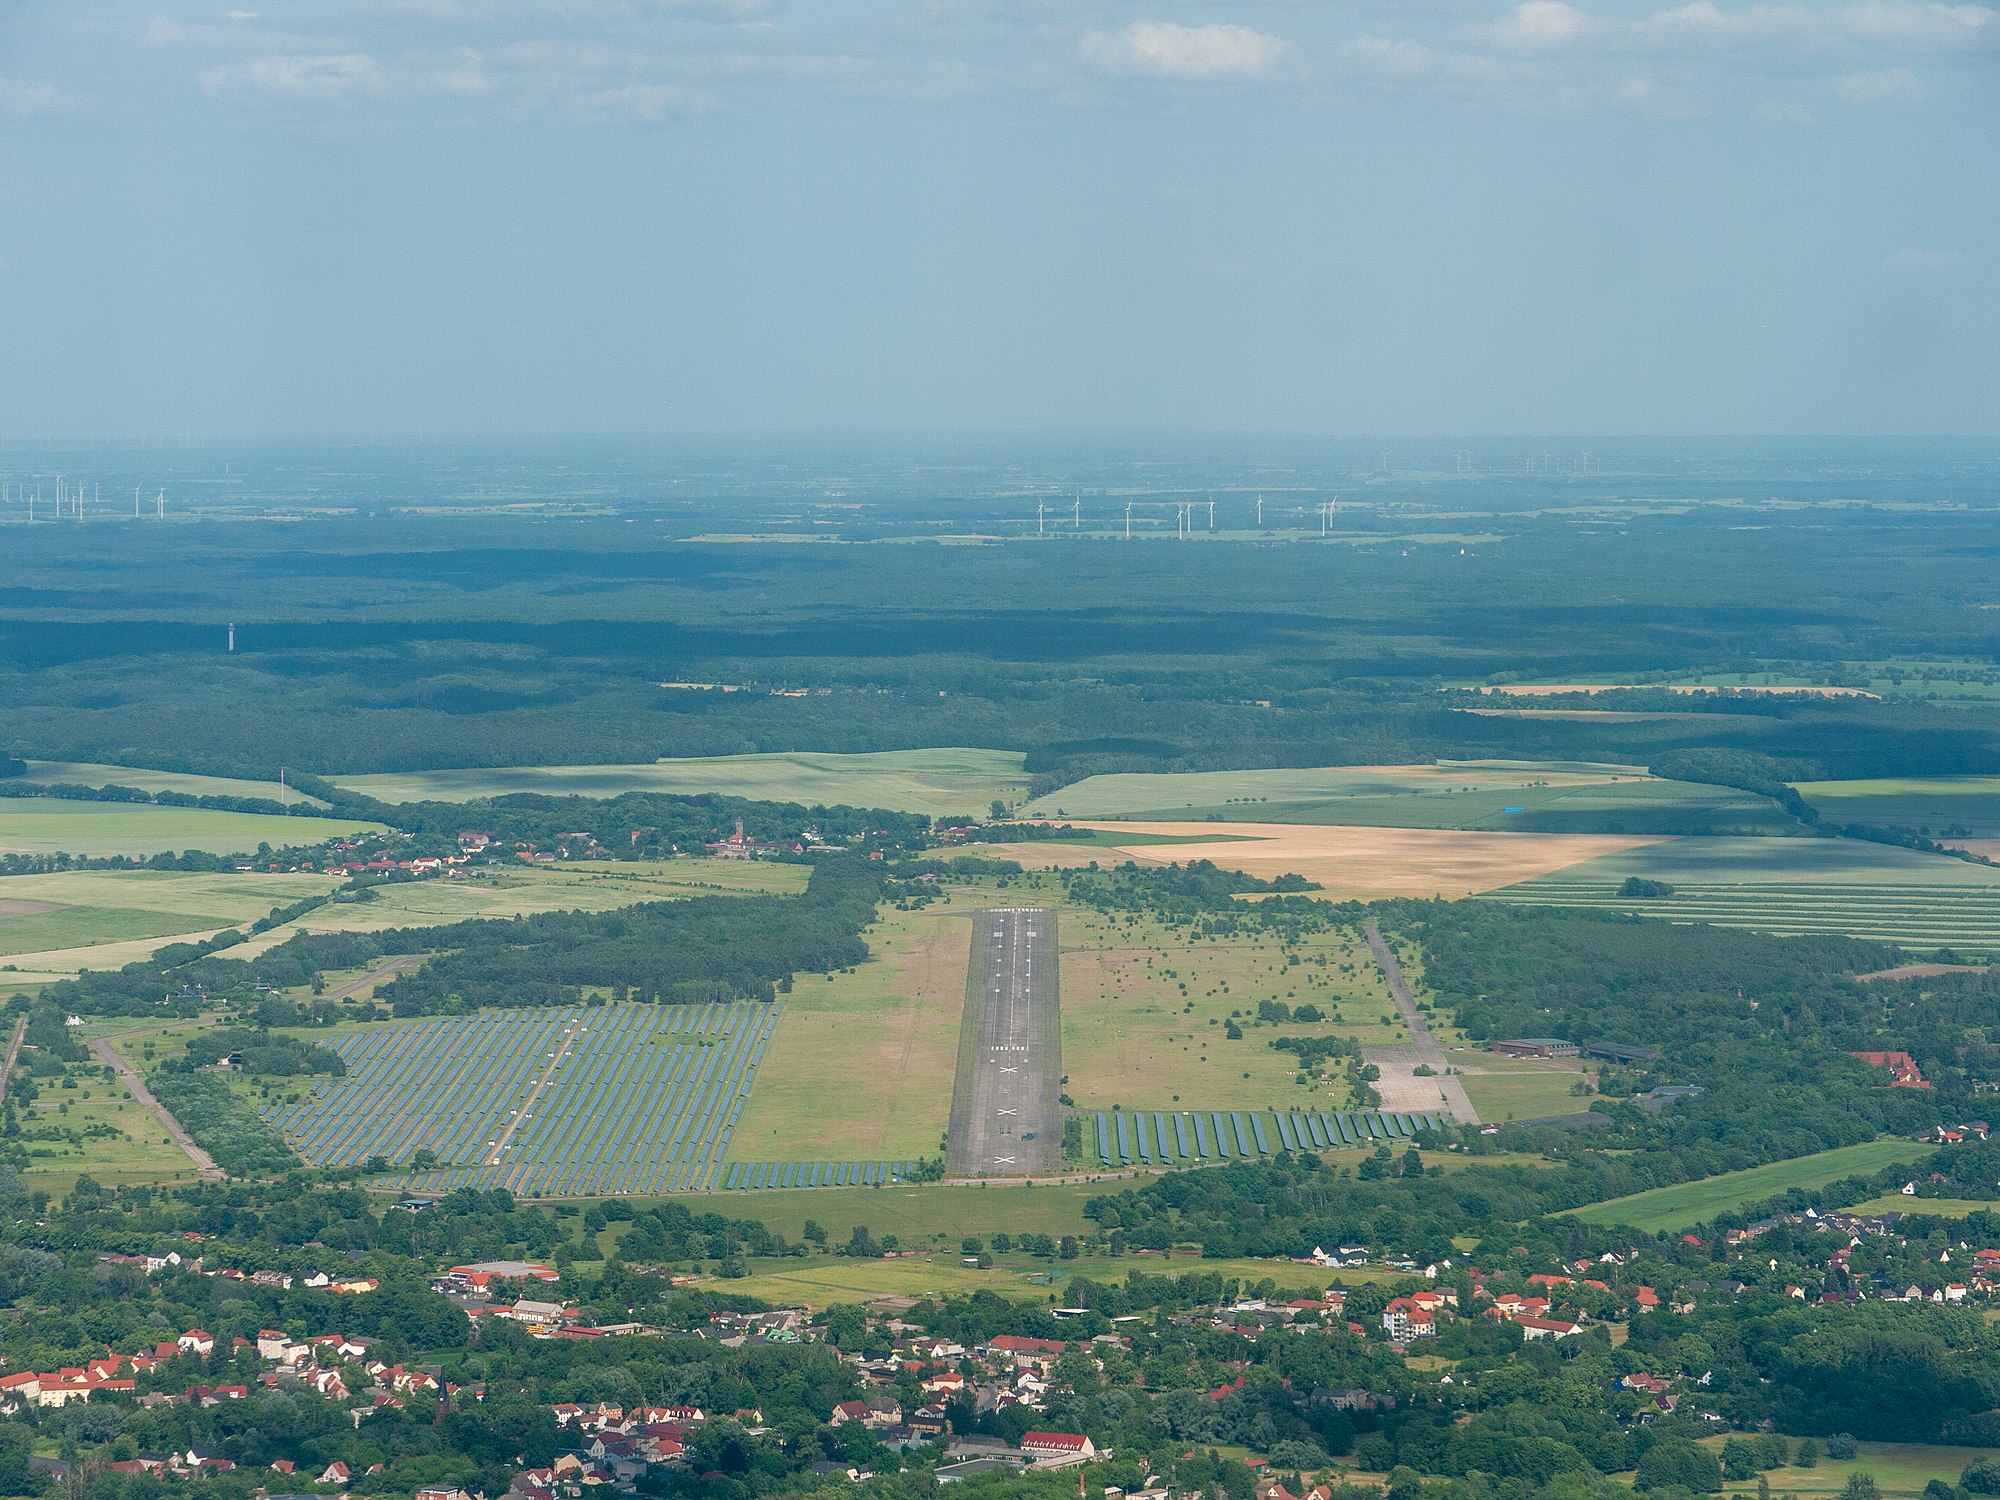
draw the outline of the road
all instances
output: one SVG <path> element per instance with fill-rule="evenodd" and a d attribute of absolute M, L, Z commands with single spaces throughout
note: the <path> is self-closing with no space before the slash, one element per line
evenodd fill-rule
<path fill-rule="evenodd" d="M 318 998 L 330 1002 L 344 1000 L 422 961 L 424 954 L 411 954 L 388 959 L 357 978 L 349 981 Z"/>
<path fill-rule="evenodd" d="M 1061 1170 L 1062 1133 L 1057 918 L 1053 910 L 1006 908 L 974 913 L 966 999 L 947 1148 L 948 1177 L 1049 1175 Z"/>
<path fill-rule="evenodd" d="M 222 1180 L 226 1175 L 209 1154 L 197 1144 L 180 1123 L 154 1096 L 139 1076 L 114 1049 L 108 1039 L 100 1038 L 89 1043 L 91 1052 L 113 1069 L 138 1103 L 150 1112 L 168 1134 L 197 1167 L 200 1176 L 209 1180 Z"/>
<path fill-rule="evenodd" d="M 23 1016 L 18 1018 L 5 1054 L 4 1064 L 0 1064 L 0 1101 L 4 1101 L 14 1068 L 17 1064 L 24 1039 L 28 1019 Z"/>
<path fill-rule="evenodd" d="M 1412 1040 L 1408 1046 L 1363 1049 L 1367 1060 L 1376 1064 L 1383 1075 L 1376 1087 L 1383 1097 L 1383 1108 L 1398 1112 L 1418 1111 L 1435 1112 L 1441 1103 L 1459 1122 L 1477 1124 L 1479 1119 L 1459 1078 L 1447 1072 L 1447 1056 L 1430 1032 L 1392 950 L 1373 920 L 1364 923 L 1364 932 L 1373 955 L 1384 973 L 1389 991 Z M 1417 1076 L 1412 1070 L 1422 1064 L 1434 1070 L 1430 1076 Z"/>

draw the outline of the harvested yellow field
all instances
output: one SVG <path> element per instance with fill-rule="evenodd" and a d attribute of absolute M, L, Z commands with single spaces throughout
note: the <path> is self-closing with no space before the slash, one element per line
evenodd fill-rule
<path fill-rule="evenodd" d="M 1085 847 L 1035 844 L 1015 846 L 1022 864 L 1074 866 L 1096 861 L 1163 865 L 1201 860 L 1266 879 L 1293 872 L 1319 884 L 1327 894 L 1338 898 L 1459 897 L 1502 887 L 1596 858 L 1660 841 L 1656 838 L 1593 834 L 1548 834 L 1295 824 L 1229 823 L 1226 837 L 1200 838 L 1221 832 L 1211 823 L 1082 824 L 1110 835 L 1150 834 L 1192 839 L 1188 842 Z"/>
<path fill-rule="evenodd" d="M 1745 695 L 1851 697 L 1878 698 L 1879 694 L 1851 687 L 1808 685 L 1668 684 L 1611 683 L 1569 684 L 1514 684 L 1483 687 L 1482 692 L 1511 696 L 1532 697 L 1634 690 L 1650 690 L 1692 695 L 1701 694 L 1731 693 Z"/>

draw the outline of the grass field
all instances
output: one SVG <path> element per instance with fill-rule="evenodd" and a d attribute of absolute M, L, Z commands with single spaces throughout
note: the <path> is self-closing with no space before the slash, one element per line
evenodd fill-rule
<path fill-rule="evenodd" d="M 1093 777 L 1031 803 L 1029 814 L 1047 817 L 1192 820 L 1563 833 L 1780 833 L 1795 826 L 1770 800 L 1740 791 L 1653 778 L 1632 767 L 1565 764 L 1448 763 L 1431 766 L 1368 767 Z"/>
<path fill-rule="evenodd" d="M 680 1199 L 694 1212 L 718 1211 L 760 1221 L 793 1240 L 800 1240 L 806 1221 L 814 1221 L 827 1231 L 830 1243 L 845 1243 L 856 1225 L 864 1225 L 877 1237 L 895 1233 L 907 1248 L 935 1241 L 955 1250 L 963 1236 L 1005 1233 L 1081 1234 L 1088 1226 L 1082 1207 L 1089 1198 L 1130 1184 L 1127 1183 L 957 1187 L 915 1185 L 798 1191 L 773 1190 L 722 1198 Z"/>
<path fill-rule="evenodd" d="M 803 890 L 811 870 L 805 865 L 709 859 L 656 862 L 568 862 L 554 866 L 510 868 L 460 879 L 436 879 L 379 887 L 373 900 L 363 903 L 334 902 L 247 942 L 237 953 L 249 958 L 301 931 L 374 931 L 397 927 L 437 925 L 476 918 L 515 916 L 562 910 L 605 910 L 645 902 L 706 895 L 767 892 L 789 894 Z"/>
<path fill-rule="evenodd" d="M 1974 955 L 2000 950 L 2000 870 L 1942 856 L 1851 839 L 1689 839 L 1650 843 L 1484 894 L 1486 899 L 1573 908 L 1597 908 L 1783 934 L 1829 933 L 1875 938 L 1926 951 L 1945 945 Z M 1667 882 L 1676 889 L 1667 899 L 1619 897 L 1618 886 L 1630 875 Z"/>
<path fill-rule="evenodd" d="M 85 856 L 136 855 L 197 850 L 219 854 L 253 853 L 262 842 L 277 846 L 316 843 L 343 833 L 381 827 L 363 822 L 210 811 L 201 809 L 33 797 L 0 799 L 0 853 L 67 853 Z"/>
<path fill-rule="evenodd" d="M 1804 1496 L 1839 1495 L 1851 1474 L 1870 1474 L 1884 1496 L 1920 1496 L 1929 1480 L 1940 1479 L 1954 1486 L 1965 1467 L 1975 1460 L 2000 1455 L 2000 1450 L 1967 1447 L 1861 1442 L 1854 1460 L 1837 1460 L 1823 1457 L 1813 1468 L 1784 1467 L 1765 1474 L 1773 1494 Z M 1725 1495 L 1753 1495 L 1758 1492 L 1755 1480 L 1724 1485 Z M 1718 1449 L 1724 1438 L 1703 1439 L 1706 1445 Z"/>
<path fill-rule="evenodd" d="M 1856 1174 L 1865 1176 L 1892 1164 L 1918 1161 L 1933 1148 L 1918 1142 L 1889 1138 L 1872 1141 L 1610 1200 L 1575 1211 L 1575 1217 L 1589 1223 L 1628 1226 L 1649 1232 L 1680 1229 L 1711 1219 L 1714 1215 L 1767 1199 L 1795 1187 L 1810 1189 Z"/>
<path fill-rule="evenodd" d="M 1041 818 L 1187 820 L 1216 814 L 1229 821 L 1283 822 L 1291 819 L 1269 815 L 1271 806 L 1292 809 L 1389 798 L 1440 799 L 1474 793 L 1607 784 L 1621 779 L 1650 780 L 1640 767 L 1578 763 L 1468 762 L 1458 763 L 1092 776 L 1027 804 L 1022 816 Z M 1345 822 L 1335 814 L 1310 821 Z"/>
<path fill-rule="evenodd" d="M 785 1014 L 760 1066 L 757 1085 L 732 1140 L 730 1160 L 769 1161 L 794 1159 L 905 1160 L 936 1156 L 948 1121 L 970 938 L 966 909 L 998 898 L 983 886 L 953 892 L 953 900 L 912 912 L 886 911 L 866 935 L 872 957 L 852 972 L 800 976 L 786 1002 Z"/>
<path fill-rule="evenodd" d="M 1287 966 L 1283 946 L 1274 936 L 1190 940 L 1147 920 L 1128 923 L 1085 911 L 1066 910 L 1061 917 L 1062 1048 L 1069 1093 L 1079 1109 L 1263 1109 L 1346 1109 L 1352 1102 L 1338 1066 L 1329 1068 L 1327 1081 L 1303 1087 L 1295 1083 L 1297 1057 L 1269 1046 L 1276 1035 L 1348 1035 L 1365 1044 L 1390 1045 L 1408 1040 L 1364 942 L 1357 932 L 1312 935 L 1299 943 L 1300 965 Z M 1324 1012 L 1341 1014 L 1342 1023 L 1287 1023 L 1279 1028 L 1252 1024 L 1259 1000 L 1315 1004 Z M 1223 1024 L 1240 1011 L 1241 1040 L 1227 1040 Z"/>
<path fill-rule="evenodd" d="M 1915 829 L 1941 841 L 2000 837 L 2000 777 L 1938 777 L 1796 783 L 1794 788 L 1829 821 Z"/>
<path fill-rule="evenodd" d="M 113 967 L 112 957 L 150 948 L 171 937 L 244 925 L 264 916 L 274 907 L 332 890 L 338 879 L 316 874 L 227 873 L 219 874 L 152 871 L 80 871 L 0 878 L 0 951 L 18 971 L 74 972 L 79 966 Z"/>
<path fill-rule="evenodd" d="M 856 754 L 784 753 L 667 760 L 635 765 L 494 768 L 336 777 L 337 783 L 386 802 L 422 800 L 462 801 L 519 792 L 608 797 L 630 792 L 711 793 L 803 804 L 875 807 L 936 816 L 963 814 L 984 817 L 993 799 L 1015 804 L 1024 795 L 1028 782 L 1021 754 L 968 747 Z"/>
<path fill-rule="evenodd" d="M 1850 1211 L 1860 1213 L 1888 1213 L 1893 1212 L 1953 1219 L 1966 1217 L 1977 1212 L 2000 1213 L 2000 1202 L 1946 1198 L 1929 1198 L 1890 1193 L 1853 1205 Z"/>
<path fill-rule="evenodd" d="M 748 1278 L 713 1283 L 717 1289 L 780 1303 L 803 1303 L 817 1307 L 842 1302 L 863 1302 L 886 1297 L 914 1298 L 988 1290 L 1018 1301 L 1060 1302 L 1064 1288 L 1076 1277 L 1119 1282 L 1133 1270 L 1154 1274 L 1220 1274 L 1253 1283 L 1269 1277 L 1295 1296 L 1317 1296 L 1329 1281 L 1341 1276 L 1290 1262 L 1145 1256 L 1041 1260 L 1015 1256 L 1001 1257 L 986 1271 L 965 1265 L 959 1255 L 947 1252 L 889 1259 L 851 1259 L 827 1256 L 751 1261 Z"/>
<path fill-rule="evenodd" d="M 67 784 L 97 787 L 117 785 L 154 793 L 173 792 L 197 796 L 227 796 L 266 799 L 321 807 L 319 800 L 307 797 L 275 780 L 253 780 L 173 772 L 105 764 L 29 760 L 22 780 L 39 784 Z"/>
<path fill-rule="evenodd" d="M 93 1066 L 70 1069 L 78 1087 L 65 1090 L 55 1079 L 42 1079 L 39 1099 L 21 1109 L 21 1144 L 29 1157 L 22 1180 L 30 1190 L 67 1193 L 81 1174 L 103 1183 L 142 1185 L 192 1181 L 196 1174 L 191 1161 L 120 1083 L 103 1081 L 103 1070 Z"/>
<path fill-rule="evenodd" d="M 1449 1055 L 1450 1064 L 1460 1069 L 1465 1090 L 1483 1122 L 1492 1123 L 1585 1111 L 1591 1107 L 1592 1099 L 1572 1093 L 1573 1086 L 1588 1075 L 1587 1067 L 1574 1059 L 1518 1060 L 1482 1052 L 1453 1050 Z"/>

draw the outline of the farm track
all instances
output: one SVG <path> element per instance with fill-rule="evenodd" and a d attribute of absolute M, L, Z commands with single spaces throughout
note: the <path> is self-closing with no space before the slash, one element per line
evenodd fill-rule
<path fill-rule="evenodd" d="M 88 1044 L 92 1053 L 113 1069 L 137 1102 L 154 1117 L 195 1165 L 200 1176 L 207 1180 L 222 1180 L 226 1175 L 204 1149 L 198 1145 L 182 1125 L 151 1092 L 139 1075 L 115 1050 L 108 1039 L 100 1038 Z"/>
<path fill-rule="evenodd" d="M 4 1102 L 13 1071 L 16 1066 L 24 1041 L 27 1019 L 25 1015 L 18 1018 L 8 1045 L 4 1061 L 0 1066 L 0 1102 Z"/>
<path fill-rule="evenodd" d="M 1449 1072 L 1444 1049 L 1434 1039 L 1410 989 L 1394 953 L 1374 920 L 1364 923 L 1364 933 L 1372 953 L 1383 972 L 1391 996 L 1413 1040 L 1408 1047 L 1363 1049 L 1370 1060 L 1385 1068 L 1382 1083 L 1392 1084 L 1386 1066 L 1411 1069 L 1424 1064 L 1433 1070 L 1432 1076 L 1418 1077 L 1412 1072 L 1395 1080 L 1398 1095 L 1427 1096 L 1434 1085 L 1452 1116 L 1463 1123 L 1478 1124 L 1480 1120 L 1458 1076 Z M 1411 1105 L 1400 1100 L 1393 1104 L 1386 1098 L 1384 1103 L 1406 1111 Z"/>

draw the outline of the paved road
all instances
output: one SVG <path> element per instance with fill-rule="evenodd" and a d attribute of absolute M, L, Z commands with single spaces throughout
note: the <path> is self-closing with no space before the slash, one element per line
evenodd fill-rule
<path fill-rule="evenodd" d="M 209 1154 L 197 1144 L 180 1123 L 152 1094 L 136 1071 L 131 1068 L 105 1038 L 90 1042 L 90 1050 L 102 1061 L 112 1067 L 138 1103 L 150 1112 L 168 1134 L 192 1160 L 203 1179 L 220 1180 L 226 1175 Z"/>
<path fill-rule="evenodd" d="M 388 959 L 362 975 L 328 992 L 319 998 L 331 1002 L 339 1001 L 350 997 L 422 961 L 426 954 L 411 954 Z"/>
<path fill-rule="evenodd" d="M 1372 953 L 1387 979 L 1387 986 L 1412 1039 L 1407 1047 L 1363 1049 L 1368 1060 L 1376 1063 L 1383 1075 L 1377 1089 L 1383 1094 L 1384 1107 L 1396 1111 L 1435 1111 L 1441 1102 L 1458 1121 L 1475 1124 L 1480 1122 L 1459 1077 L 1447 1074 L 1446 1054 L 1431 1034 L 1391 948 L 1374 920 L 1364 923 L 1364 931 Z M 1415 1076 L 1411 1070 L 1420 1063 L 1434 1069 L 1434 1076 Z"/>
<path fill-rule="evenodd" d="M 1011 908 L 974 913 L 967 992 L 947 1148 L 947 1174 L 955 1177 L 1044 1175 L 1061 1170 L 1060 1055 L 1057 914 L 1045 909 Z"/>

